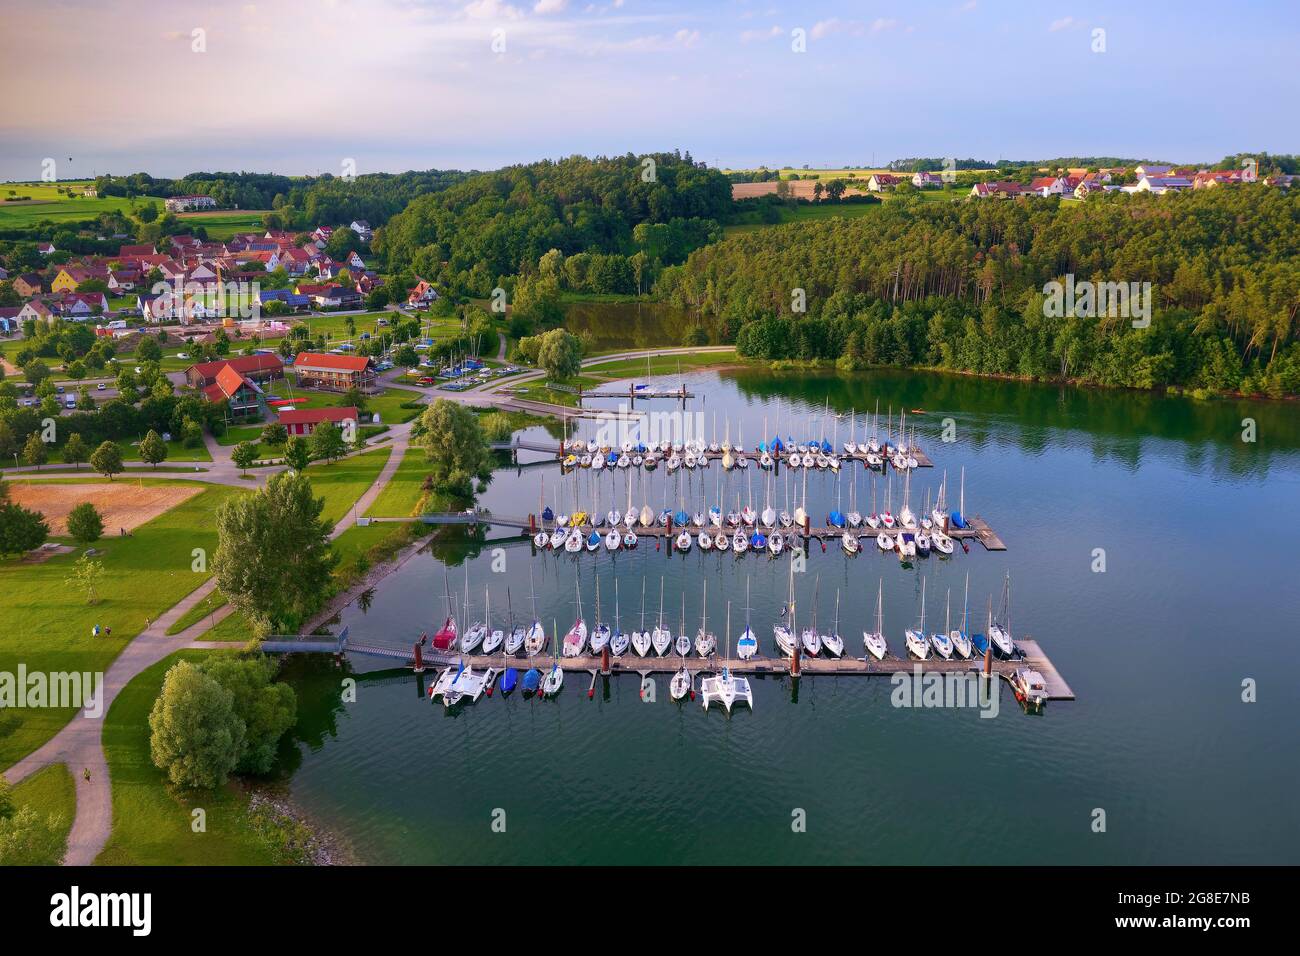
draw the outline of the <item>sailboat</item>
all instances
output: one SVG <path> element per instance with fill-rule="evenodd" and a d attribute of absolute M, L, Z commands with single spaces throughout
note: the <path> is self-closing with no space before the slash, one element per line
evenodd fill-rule
<path fill-rule="evenodd" d="M 883 660 L 888 650 L 886 640 L 883 633 L 883 579 L 879 579 L 878 584 L 878 598 L 875 627 L 873 632 L 863 632 L 864 646 L 868 654 L 879 660 Z"/>
<path fill-rule="evenodd" d="M 447 576 L 445 572 L 444 579 L 447 607 L 447 612 L 442 627 L 434 634 L 433 645 L 434 650 L 442 652 L 448 652 L 456 645 L 457 637 L 457 627 L 447 581 Z"/>
<path fill-rule="evenodd" d="M 542 684 L 542 693 L 547 697 L 553 697 L 557 695 L 562 687 L 564 676 L 564 671 L 559 665 L 557 655 L 553 660 L 552 667 L 546 675 Z M 553 622 L 553 632 L 556 628 Z M 559 643 L 557 634 L 557 647 Z M 585 634 L 585 623 L 583 627 Z"/>
<path fill-rule="evenodd" d="M 961 657 L 967 659 L 971 656 L 972 645 L 967 633 L 967 617 L 969 590 L 969 573 L 966 575 L 966 592 L 963 604 L 962 627 L 959 629 L 949 630 L 949 635 L 956 653 Z"/>
<path fill-rule="evenodd" d="M 651 646 L 651 634 L 645 627 L 645 580 L 643 575 L 643 582 L 641 608 L 641 629 L 633 632 L 631 638 L 631 644 L 634 651 L 637 655 L 643 657 L 648 654 Z"/>
<path fill-rule="evenodd" d="M 576 604 L 577 608 L 575 623 L 566 634 L 563 641 L 562 651 L 565 657 L 575 657 L 581 655 L 587 643 L 587 626 L 582 617 L 580 591 L 576 578 L 575 585 L 577 592 Z"/>
<path fill-rule="evenodd" d="M 744 703 L 752 709 L 752 691 L 747 678 L 733 676 L 729 667 L 730 601 L 727 605 L 726 629 L 724 636 L 727 642 L 726 660 L 719 674 L 713 677 L 704 679 L 701 684 L 702 703 L 706 711 L 714 700 L 720 701 L 729 715 L 734 704 L 739 701 Z"/>
<path fill-rule="evenodd" d="M 817 605 L 819 590 L 819 582 L 820 574 L 816 580 L 814 601 L 812 611 L 812 626 L 804 628 L 800 636 L 801 642 L 806 654 L 811 657 L 816 657 L 822 648 L 822 639 L 816 628 Z"/>
<path fill-rule="evenodd" d="M 490 623 L 490 590 L 485 586 L 485 636 L 483 642 L 483 653 L 488 654 L 494 653 L 504 644 L 505 634 L 502 629 L 492 629 Z"/>
<path fill-rule="evenodd" d="M 480 645 L 486 635 L 486 625 L 482 622 L 476 621 L 468 627 L 461 639 L 461 653 L 470 653 Z M 467 564 L 466 567 L 465 618 L 469 619 L 468 581 Z"/>
<path fill-rule="evenodd" d="M 663 626 L 664 579 L 661 575 L 661 596 L 659 621 L 651 635 L 652 646 L 657 655 L 662 656 L 666 653 L 672 643 L 672 636 L 671 631 Z"/>
<path fill-rule="evenodd" d="M 931 643 L 936 653 L 945 660 L 952 659 L 953 647 L 950 635 L 950 590 L 949 588 L 946 609 L 945 630 L 940 633 L 935 633 L 930 636 Z"/>
<path fill-rule="evenodd" d="M 907 649 L 917 657 L 923 659 L 928 657 L 930 645 L 924 633 L 925 601 L 925 591 L 926 583 L 923 577 L 923 590 L 921 608 L 920 623 L 918 628 L 910 628 L 905 631 Z"/>
<path fill-rule="evenodd" d="M 1009 572 L 1007 572 L 1004 581 L 1004 587 L 1002 599 L 1001 620 L 991 623 L 988 629 L 988 638 L 992 642 L 995 652 L 1000 656 L 1009 658 L 1015 654 L 1015 645 L 1011 635 L 1010 614 L 1009 579 Z"/>
<path fill-rule="evenodd" d="M 599 655 L 609 643 L 612 636 L 610 626 L 601 620 L 600 603 L 599 575 L 596 579 L 596 614 L 595 623 L 590 635 L 590 648 L 593 655 Z"/>
<path fill-rule="evenodd" d="M 779 622 L 773 625 L 774 639 L 778 648 L 784 655 L 792 656 L 795 648 L 795 640 L 791 628 Z M 794 594 L 794 587 L 793 580 L 794 566 L 791 562 L 789 576 L 789 588 L 786 609 L 791 615 L 791 624 L 793 624 Z"/>
<path fill-rule="evenodd" d="M 843 657 L 844 643 L 838 631 L 838 622 L 840 599 L 839 591 L 837 588 L 836 599 L 836 609 L 833 627 L 830 633 L 822 636 L 822 647 L 835 658 Z"/>
<path fill-rule="evenodd" d="M 621 656 L 628 648 L 631 638 L 621 630 L 619 603 L 619 583 L 617 577 L 615 581 L 616 591 L 616 608 L 614 628 L 610 643 L 611 654 L 615 656 Z"/>
<path fill-rule="evenodd" d="M 707 579 L 703 583 L 702 620 L 700 628 L 695 640 L 695 651 L 702 658 L 708 658 L 716 649 L 716 637 L 708 632 L 706 627 L 707 611 Z"/>
<path fill-rule="evenodd" d="M 750 610 L 750 582 L 747 575 L 746 618 L 746 626 L 737 642 L 737 654 L 743 660 L 747 660 L 756 654 L 758 647 L 757 639 L 751 627 L 749 614 Z"/>
<path fill-rule="evenodd" d="M 538 618 L 536 608 L 535 591 L 531 565 L 530 568 L 530 586 L 532 605 L 532 621 L 526 632 L 524 641 L 527 654 L 531 657 L 544 652 L 546 645 L 546 633 Z"/>
<path fill-rule="evenodd" d="M 684 611 L 684 604 L 685 598 L 684 593 L 681 596 L 682 600 L 681 609 L 681 616 L 679 620 L 679 631 L 675 641 L 675 646 L 678 653 L 683 657 L 690 653 L 691 645 L 690 638 L 685 634 Z"/>
<path fill-rule="evenodd" d="M 515 624 L 509 587 L 507 591 L 508 601 L 508 616 L 510 623 L 510 627 L 504 642 L 504 651 L 507 656 L 515 656 L 524 645 L 526 631 L 522 626 Z"/>

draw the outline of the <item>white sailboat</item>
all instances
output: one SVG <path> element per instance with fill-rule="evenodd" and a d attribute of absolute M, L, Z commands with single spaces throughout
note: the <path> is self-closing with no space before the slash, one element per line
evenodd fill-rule
<path fill-rule="evenodd" d="M 917 628 L 910 628 L 905 631 L 907 649 L 917 657 L 923 659 L 928 658 L 930 644 L 924 633 L 925 603 L 925 594 L 926 582 L 923 577 L 923 590 L 921 608 L 920 623 Z"/>
<path fill-rule="evenodd" d="M 971 657 L 972 645 L 967 628 L 967 616 L 969 592 L 969 572 L 966 576 L 966 592 L 963 605 L 962 625 L 960 629 L 949 630 L 949 635 L 956 653 L 965 660 Z"/>
<path fill-rule="evenodd" d="M 575 622 L 563 639 L 562 652 L 564 657 L 575 657 L 581 655 L 586 645 L 588 633 L 587 624 L 582 617 L 580 593 L 580 586 L 575 578 L 575 586 L 577 593 L 576 604 L 577 608 Z"/>
<path fill-rule="evenodd" d="M 947 597 L 945 630 L 940 633 L 935 633 L 930 636 L 931 643 L 936 653 L 945 660 L 952 659 L 953 647 L 950 635 L 950 588 Z"/>
<path fill-rule="evenodd" d="M 612 635 L 610 626 L 601 620 L 599 576 L 596 577 L 596 612 L 595 623 L 590 635 L 590 648 L 593 655 L 599 655 L 610 642 Z"/>
<path fill-rule="evenodd" d="M 819 584 L 820 574 L 816 578 L 814 601 L 811 614 L 812 626 L 804 628 L 800 635 L 801 642 L 806 654 L 811 657 L 815 657 L 819 654 L 822 647 L 822 638 L 816 627 L 818 596 L 819 598 Z"/>
<path fill-rule="evenodd" d="M 526 652 L 530 657 L 544 652 L 547 642 L 546 633 L 537 616 L 532 570 L 530 565 L 530 586 L 532 605 L 532 621 L 525 635 L 525 644 Z"/>
<path fill-rule="evenodd" d="M 790 616 L 791 627 L 779 621 L 773 625 L 774 639 L 777 646 L 781 653 L 787 656 L 792 656 L 795 649 L 795 638 L 792 632 L 794 603 L 794 587 L 793 582 L 794 564 L 790 564 L 788 597 L 786 609 Z"/>
<path fill-rule="evenodd" d="M 844 643 L 838 631 L 838 620 L 840 600 L 839 590 L 837 588 L 836 599 L 836 609 L 833 627 L 830 632 L 822 636 L 822 646 L 830 655 L 836 658 L 842 657 L 844 649 Z"/>
<path fill-rule="evenodd" d="M 746 604 L 746 625 L 737 642 L 737 649 L 738 657 L 745 661 L 756 654 L 758 647 L 757 639 L 750 625 L 750 582 L 747 575 Z"/>
<path fill-rule="evenodd" d="M 653 631 L 651 637 L 653 649 L 658 656 L 663 656 L 668 650 L 672 642 L 672 635 L 670 630 L 664 627 L 663 622 L 664 579 L 661 575 L 661 597 L 659 619 L 658 624 Z"/>
<path fill-rule="evenodd" d="M 485 586 L 485 636 L 483 642 L 483 653 L 488 654 L 494 653 L 503 645 L 505 638 L 505 632 L 501 629 L 492 629 L 490 623 L 490 590 Z"/>
<path fill-rule="evenodd" d="M 559 665 L 557 656 L 553 661 L 552 669 L 546 674 L 542 684 L 542 692 L 545 697 L 554 697 L 559 693 L 563 685 L 564 671 Z M 553 632 L 557 628 L 553 620 Z M 557 633 L 556 638 L 557 648 L 559 643 Z M 585 623 L 583 626 L 585 631 Z"/>
<path fill-rule="evenodd" d="M 1011 634 L 1009 584 L 1009 571 L 1005 577 L 1000 621 L 991 622 L 988 628 L 988 638 L 992 643 L 995 651 L 1002 657 L 1012 657 L 1015 652 L 1015 645 Z"/>
<path fill-rule="evenodd" d="M 716 649 L 716 637 L 707 631 L 707 578 L 703 584 L 702 615 L 701 625 L 696 637 L 694 646 L 697 654 L 702 658 L 706 658 L 713 654 Z"/>
<path fill-rule="evenodd" d="M 615 581 L 616 593 L 616 608 L 614 628 L 610 643 L 610 648 L 612 656 L 621 656 L 628 648 L 631 638 L 621 630 L 621 626 L 619 602 L 619 582 L 616 577 Z"/>
<path fill-rule="evenodd" d="M 641 607 L 641 629 L 633 632 L 631 639 L 632 648 L 638 656 L 645 657 L 651 649 L 651 632 L 645 628 L 645 579 L 643 575 L 643 583 Z"/>
<path fill-rule="evenodd" d="M 864 646 L 867 653 L 878 660 L 883 660 L 888 651 L 887 644 L 883 631 L 883 579 L 879 579 L 878 584 L 878 598 L 875 627 L 873 632 L 863 631 Z"/>

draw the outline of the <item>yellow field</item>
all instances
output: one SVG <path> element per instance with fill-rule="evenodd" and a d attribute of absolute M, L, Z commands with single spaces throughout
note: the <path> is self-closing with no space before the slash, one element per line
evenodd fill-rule
<path fill-rule="evenodd" d="M 135 485 L 124 479 L 116 483 L 60 484 L 37 482 L 10 484 L 11 496 L 16 503 L 43 514 L 49 524 L 51 536 L 67 535 L 66 519 L 71 509 L 84 502 L 91 502 L 103 517 L 105 535 L 117 534 L 120 529 L 132 530 L 202 491 L 202 486 L 160 485 Z"/>

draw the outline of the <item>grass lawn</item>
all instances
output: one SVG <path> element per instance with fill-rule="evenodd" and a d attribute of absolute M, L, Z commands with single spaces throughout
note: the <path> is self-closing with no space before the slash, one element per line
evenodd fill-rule
<path fill-rule="evenodd" d="M 196 605 L 184 614 L 165 631 L 166 635 L 174 635 L 200 622 L 211 613 L 226 605 L 229 601 L 220 590 L 214 590 Z"/>
<path fill-rule="evenodd" d="M 150 755 L 148 714 L 160 692 L 166 671 L 181 659 L 196 661 L 213 651 L 184 651 L 167 658 L 138 675 L 117 696 L 106 717 L 102 738 L 112 778 L 113 829 L 108 842 L 96 862 L 102 865 L 269 865 L 277 862 L 271 848 L 252 826 L 247 814 L 247 798 L 231 784 L 213 791 L 174 792 L 167 784 L 163 773 L 153 765 Z M 191 810 L 202 807 L 206 815 L 206 832 L 193 832 Z"/>
<path fill-rule="evenodd" d="M 66 840 L 76 812 L 75 784 L 71 773 L 65 764 L 59 763 L 41 769 L 13 787 L 12 795 L 15 808 L 30 806 L 43 818 L 52 813 L 61 815 L 65 821 L 62 830 L 63 844 L 66 850 Z"/>
<path fill-rule="evenodd" d="M 144 629 L 146 617 L 155 618 L 207 579 L 210 573 L 192 571 L 193 548 L 205 549 L 209 563 L 216 547 L 215 512 L 219 504 L 241 491 L 214 485 L 136 529 L 131 537 L 107 537 L 96 543 L 105 571 L 99 587 L 99 602 L 91 607 L 65 583 L 79 552 L 55 556 L 42 563 L 28 563 L 14 556 L 0 561 L 0 592 L 3 596 L 3 625 L 0 629 L 0 671 L 15 672 L 20 661 L 31 671 L 104 671 L 127 643 Z M 72 718 L 73 708 L 0 711 L 0 766 L 8 766 L 45 742 Z M 96 623 L 112 628 L 112 637 L 92 637 L 91 630 Z"/>
<path fill-rule="evenodd" d="M 167 442 L 167 458 L 158 465 L 160 469 L 169 464 L 180 462 L 211 462 L 212 458 L 205 445 L 200 445 L 195 448 L 186 448 L 178 439 Z M 138 443 L 119 441 L 119 446 L 122 450 L 123 461 L 140 462 Z M 49 450 L 49 464 L 57 464 L 62 462 L 62 448 L 57 446 Z M 93 473 L 88 464 L 83 462 L 80 469 Z"/>
<path fill-rule="evenodd" d="M 656 356 L 649 360 L 650 375 L 665 375 L 675 373 L 680 369 L 684 370 L 732 363 L 739 360 L 735 352 L 679 353 Z M 600 376 L 606 379 L 634 377 L 644 378 L 647 367 L 646 358 L 618 360 L 585 367 L 589 376 Z"/>
<path fill-rule="evenodd" d="M 325 506 L 321 517 L 333 524 L 345 516 L 354 503 L 373 483 L 392 453 L 390 448 L 384 447 L 331 463 L 318 462 L 310 465 L 306 471 L 316 495 L 325 498 Z"/>
<path fill-rule="evenodd" d="M 387 542 L 404 541 L 409 530 L 409 525 L 385 522 L 361 526 L 354 526 L 348 529 L 333 542 L 333 548 L 340 558 L 336 572 L 346 572 L 355 567 L 357 557 L 368 553 L 373 548 Z"/>
<path fill-rule="evenodd" d="M 429 471 L 424 447 L 410 446 L 406 451 L 396 473 L 365 514 L 372 516 L 399 517 L 410 516 L 424 494 L 423 481 Z"/>
<path fill-rule="evenodd" d="M 238 611 L 234 611 L 219 621 L 216 625 L 201 633 L 197 640 L 215 642 L 223 642 L 241 646 L 253 638 L 254 632 L 251 623 L 243 613 Z"/>
<path fill-rule="evenodd" d="M 264 228 L 262 224 L 265 210 L 220 210 L 209 212 L 179 213 L 178 218 L 192 229 L 202 226 L 211 240 L 226 240 L 239 233 L 250 232 L 262 232 Z"/>

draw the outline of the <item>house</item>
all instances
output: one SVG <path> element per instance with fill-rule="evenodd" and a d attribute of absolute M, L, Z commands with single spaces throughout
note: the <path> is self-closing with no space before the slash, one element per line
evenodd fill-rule
<path fill-rule="evenodd" d="M 318 283 L 298 283 L 295 288 L 296 293 L 310 297 L 316 295 L 325 291 L 332 287 L 328 284 Z"/>
<path fill-rule="evenodd" d="M 157 250 L 152 244 L 139 244 L 135 245 L 122 245 L 119 250 L 118 257 L 119 260 L 125 260 L 138 258 L 144 256 L 150 256 L 156 254 Z"/>
<path fill-rule="evenodd" d="M 259 304 L 264 306 L 270 302 L 282 302 L 290 309 L 294 310 L 307 309 L 310 305 L 310 300 L 308 296 L 298 294 L 289 290 L 259 290 L 258 297 Z"/>
<path fill-rule="evenodd" d="M 1064 195 L 1067 190 L 1067 181 L 1065 177 L 1048 176 L 1035 178 L 1031 181 L 1029 190 L 1034 193 L 1045 198 L 1054 195 L 1059 196 Z"/>
<path fill-rule="evenodd" d="M 917 188 L 923 189 L 928 188 L 940 188 L 943 184 L 943 179 L 941 174 L 930 172 L 918 171 L 912 178 L 912 184 Z"/>
<path fill-rule="evenodd" d="M 174 320 L 183 316 L 183 306 L 178 306 L 176 298 L 171 292 L 161 294 L 157 293 L 139 294 L 136 299 L 136 309 L 144 320 L 148 322 L 158 322 Z"/>
<path fill-rule="evenodd" d="M 211 196 L 193 195 L 166 198 L 164 202 L 166 210 L 170 212 L 182 212 L 207 209 L 216 209 L 217 203 Z"/>
<path fill-rule="evenodd" d="M 21 329 L 22 321 L 20 317 L 21 307 L 2 307 L 0 310 L 0 332 L 6 335 L 12 334 Z"/>
<path fill-rule="evenodd" d="M 212 384 L 203 389 L 204 394 L 208 401 L 213 402 L 228 401 L 231 415 L 238 418 L 251 417 L 263 418 L 266 411 L 266 397 L 259 385 L 246 376 L 235 370 L 230 363 L 224 363 L 223 367 L 217 374 Z"/>
<path fill-rule="evenodd" d="M 373 232 L 369 224 L 366 220 L 355 220 L 350 224 L 349 228 L 359 236 L 364 242 L 369 243 L 373 236 Z"/>
<path fill-rule="evenodd" d="M 107 280 L 107 271 L 105 267 L 66 265 L 59 269 L 58 273 L 51 283 L 51 292 L 74 292 L 84 282 L 94 279 Z"/>
<path fill-rule="evenodd" d="M 96 314 L 101 314 L 108 311 L 107 297 L 102 292 L 88 293 L 65 292 L 58 298 L 51 301 L 51 306 L 55 312 L 67 318 L 84 319 Z"/>
<path fill-rule="evenodd" d="M 431 283 L 426 280 L 418 279 L 416 286 L 412 288 L 407 297 L 408 304 L 415 306 L 426 305 L 438 299 L 438 294 Z"/>
<path fill-rule="evenodd" d="M 1074 198 L 1083 199 L 1092 194 L 1097 193 L 1118 191 L 1121 187 L 1109 183 L 1096 174 L 1088 174 L 1073 189 Z"/>
<path fill-rule="evenodd" d="M 353 288 L 338 286 L 328 286 L 323 290 L 310 296 L 311 300 L 318 308 L 336 308 L 360 305 L 360 294 Z"/>
<path fill-rule="evenodd" d="M 23 305 L 19 310 L 18 317 L 20 322 L 31 320 L 37 320 L 52 323 L 55 317 L 53 312 L 45 303 L 38 299 L 32 299 Z"/>
<path fill-rule="evenodd" d="M 39 254 L 44 255 L 49 255 L 57 251 L 53 244 L 49 242 L 40 242 L 37 247 Z"/>
<path fill-rule="evenodd" d="M 1180 192 L 1184 190 L 1193 188 L 1193 182 L 1189 179 L 1178 177 L 1157 177 L 1143 176 L 1136 185 L 1122 188 L 1127 192 L 1150 192 L 1160 195 L 1170 192 Z"/>
<path fill-rule="evenodd" d="M 108 279 L 108 289 L 118 295 L 133 291 L 143 280 L 142 273 L 136 268 L 123 268 L 115 271 L 110 271 Z"/>
<path fill-rule="evenodd" d="M 1025 190 L 1019 183 L 998 181 L 994 182 L 979 183 L 973 186 L 969 195 L 973 198 L 1013 198 L 1022 194 Z"/>
<path fill-rule="evenodd" d="M 329 353 L 301 352 L 295 357 L 294 366 L 298 384 L 303 387 L 310 387 L 342 392 L 355 387 L 365 392 L 374 391 L 377 379 L 377 374 L 370 358 L 363 356 L 340 355 Z"/>
<path fill-rule="evenodd" d="M 98 192 L 96 187 L 92 185 L 83 187 L 81 194 L 84 198 L 98 198 Z"/>
<path fill-rule="evenodd" d="M 358 408 L 352 406 L 342 406 L 311 409 L 286 409 L 278 414 L 278 423 L 285 426 L 288 436 L 308 436 L 321 422 L 329 421 L 338 425 L 350 421 L 356 424 L 359 420 Z"/>
<path fill-rule="evenodd" d="M 868 179 L 867 186 L 867 190 L 871 192 L 881 192 L 894 189 L 898 186 L 901 181 L 901 177 L 890 174 L 883 173 L 874 174 Z"/>
<path fill-rule="evenodd" d="M 184 371 L 186 381 L 189 386 L 198 389 L 204 389 L 214 384 L 223 369 L 229 367 L 253 382 L 264 382 L 282 378 L 284 374 L 284 365 L 279 356 L 272 353 L 258 352 L 252 355 L 236 357 L 192 365 Z"/>
<path fill-rule="evenodd" d="M 13 281 L 13 289 L 21 296 L 27 298 L 38 295 L 42 292 L 42 283 L 41 276 L 37 273 L 25 273 L 17 276 Z"/>
<path fill-rule="evenodd" d="M 1140 179 L 1148 177 L 1161 177 L 1169 175 L 1172 171 L 1172 167 L 1165 165 L 1143 164 L 1136 167 L 1134 171 L 1136 176 Z"/>
<path fill-rule="evenodd" d="M 287 275 L 297 277 L 305 275 L 312 263 L 312 257 L 303 249 L 289 249 L 279 256 L 279 266 L 285 269 Z M 268 271 L 272 271 L 274 267 L 268 262 Z"/>
<path fill-rule="evenodd" d="M 318 248 L 323 249 L 333 234 L 333 227 L 329 226 L 319 226 L 310 234 Z"/>

